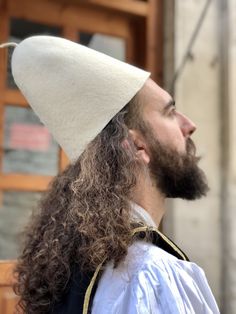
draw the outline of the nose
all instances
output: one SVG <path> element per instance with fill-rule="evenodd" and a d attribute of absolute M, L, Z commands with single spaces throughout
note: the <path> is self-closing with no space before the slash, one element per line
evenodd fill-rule
<path fill-rule="evenodd" d="M 196 130 L 196 126 L 193 121 L 184 115 L 180 113 L 179 112 L 180 122 L 180 127 L 182 132 L 185 138 L 186 137 L 191 136 Z"/>

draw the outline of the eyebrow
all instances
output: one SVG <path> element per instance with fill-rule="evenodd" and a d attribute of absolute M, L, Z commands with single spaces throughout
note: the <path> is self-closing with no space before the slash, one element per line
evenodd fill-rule
<path fill-rule="evenodd" d="M 167 103 L 163 109 L 163 113 L 166 113 L 170 108 L 171 107 L 176 107 L 175 102 L 172 98 L 171 100 L 167 102 Z"/>

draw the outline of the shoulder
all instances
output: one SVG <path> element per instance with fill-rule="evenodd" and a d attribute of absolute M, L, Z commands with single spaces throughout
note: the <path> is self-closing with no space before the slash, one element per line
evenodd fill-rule
<path fill-rule="evenodd" d="M 106 265 L 100 280 L 99 285 L 100 286 L 110 281 L 115 282 L 117 286 L 123 286 L 137 280 L 144 272 L 146 277 L 147 276 L 151 275 L 155 277 L 160 272 L 166 273 L 168 263 L 171 266 L 179 260 L 177 258 L 164 251 L 164 250 L 150 243 L 143 241 L 135 241 L 128 249 L 127 255 L 119 264 L 115 269 L 112 261 Z"/>
<path fill-rule="evenodd" d="M 160 248 L 150 243 L 143 241 L 137 241 L 129 247 L 127 255 L 124 260 L 119 266 L 122 269 L 128 269 L 130 274 L 134 275 L 143 269 L 150 267 L 156 267 L 164 270 L 166 269 L 164 265 L 168 264 L 173 265 L 178 261 L 178 259 Z"/>
<path fill-rule="evenodd" d="M 140 258 L 141 256 L 141 264 L 144 264 L 148 262 L 155 261 L 163 261 L 161 260 L 169 261 L 173 262 L 178 260 L 176 257 L 168 253 L 164 250 L 153 244 L 145 241 L 135 241 L 128 249 L 128 254 L 127 252 L 126 260 L 130 261 L 134 257 Z"/>
<path fill-rule="evenodd" d="M 102 278 L 114 278 L 118 281 L 123 281 L 127 283 L 132 281 L 136 277 L 140 274 L 144 272 L 145 276 L 152 275 L 156 277 L 161 276 L 169 276 L 171 272 L 188 272 L 203 271 L 198 266 L 193 263 L 188 262 L 177 259 L 177 258 L 151 243 L 143 241 L 135 241 L 129 248 L 126 256 L 115 269 L 113 263 L 113 262 L 108 263 L 105 268 Z"/>
<path fill-rule="evenodd" d="M 187 263 L 189 262 L 179 261 L 177 258 L 166 252 L 162 249 L 150 243 L 143 241 L 137 241 L 128 248 L 128 253 L 125 257 L 115 269 L 113 262 L 108 263 L 105 268 L 99 282 L 99 287 L 102 291 L 109 282 L 113 283 L 117 291 L 126 289 L 127 286 L 131 287 L 136 287 L 145 283 L 151 287 L 156 287 L 163 284 L 164 281 L 169 282 L 173 281 L 174 273 L 176 276 L 179 268 L 180 276 L 183 271 L 183 265 L 179 264 L 179 262 Z"/>
<path fill-rule="evenodd" d="M 166 252 L 151 244 L 141 241 L 137 241 L 130 246 L 127 254 L 123 261 L 115 269 L 112 262 L 106 265 L 98 284 L 97 290 L 93 302 L 93 314 L 102 313 L 148 313 L 155 312 L 156 305 L 157 300 L 156 295 L 158 292 L 158 264 L 165 258 Z"/>

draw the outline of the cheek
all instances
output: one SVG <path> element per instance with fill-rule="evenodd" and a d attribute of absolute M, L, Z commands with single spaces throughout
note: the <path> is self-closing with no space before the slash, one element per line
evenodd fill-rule
<path fill-rule="evenodd" d="M 172 145 L 173 149 L 175 149 L 180 153 L 184 153 L 186 150 L 186 142 L 183 136 L 181 134 L 181 137 L 177 137 L 173 139 Z M 171 146 L 171 143 L 170 144 Z"/>
<path fill-rule="evenodd" d="M 159 125 L 158 129 L 156 126 L 155 131 L 155 132 L 159 141 L 163 144 L 174 149 L 175 149 L 180 152 L 184 152 L 185 150 L 185 139 L 178 125 L 176 124 L 165 123 L 163 124 L 159 124 Z"/>

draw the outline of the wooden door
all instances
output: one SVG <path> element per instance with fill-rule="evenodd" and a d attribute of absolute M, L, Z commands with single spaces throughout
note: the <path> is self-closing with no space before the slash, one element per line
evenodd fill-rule
<path fill-rule="evenodd" d="M 8 223 L 8 235 L 0 243 L 0 314 L 13 314 L 17 300 L 12 289 L 12 272 L 17 254 L 17 246 L 16 239 L 20 224 L 23 226 L 41 193 L 46 190 L 48 184 L 55 174 L 66 166 L 68 162 L 66 155 L 53 141 L 49 133 L 40 123 L 34 115 L 24 98 L 10 77 L 9 61 L 12 50 L 0 50 L 0 236 L 2 227 Z M 95 6 L 70 4 L 59 1 L 6 0 L 0 2 L 0 42 L 6 42 L 10 40 L 17 41 L 34 34 L 45 33 L 64 37 L 93 47 L 109 54 L 107 47 L 113 48 L 114 57 L 145 66 L 144 59 L 138 58 L 134 48 L 138 46 L 135 42 L 135 35 L 137 31 L 137 25 L 143 27 L 145 23 L 144 18 L 147 7 L 142 5 L 143 11 L 130 12 L 130 6 L 124 8 L 119 6 L 119 14 L 115 14 L 114 8 L 110 11 L 104 6 L 97 6 L 99 1 L 95 1 Z M 50 169 L 45 169 L 43 160 L 55 160 Z M 40 135 L 41 142 L 35 144 L 33 135 Z M 137 16 L 141 16 L 141 22 L 136 24 L 135 20 Z M 28 138 L 25 134 L 32 134 Z M 42 160 L 40 164 L 39 155 Z M 30 164 L 26 161 L 30 159 Z M 15 243 L 10 245 L 10 241 Z M 140 31 L 141 36 L 144 32 Z M 20 211 L 21 215 L 16 214 Z"/>
<path fill-rule="evenodd" d="M 17 302 L 17 299 L 12 289 L 12 282 L 13 284 L 12 275 L 12 271 L 14 266 L 14 262 L 5 260 L 7 261 L 0 261 L 0 313 L 4 314 L 13 313 Z"/>

